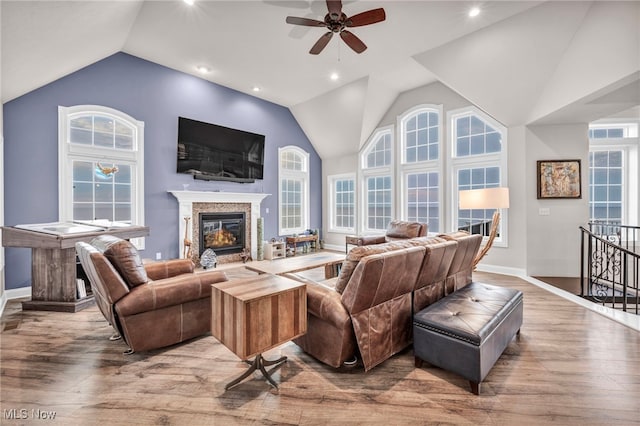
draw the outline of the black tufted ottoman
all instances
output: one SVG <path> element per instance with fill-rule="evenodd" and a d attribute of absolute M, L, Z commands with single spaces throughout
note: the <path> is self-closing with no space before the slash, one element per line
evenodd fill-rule
<path fill-rule="evenodd" d="M 421 368 L 423 360 L 438 367 L 457 373 L 470 381 L 471 389 L 474 394 L 479 395 L 481 383 L 514 336 L 519 333 L 523 318 L 523 299 L 521 291 L 474 282 L 416 313 L 413 326 L 415 366 Z"/>

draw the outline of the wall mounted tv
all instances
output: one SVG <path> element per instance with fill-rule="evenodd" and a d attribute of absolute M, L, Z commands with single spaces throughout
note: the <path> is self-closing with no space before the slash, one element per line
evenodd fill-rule
<path fill-rule="evenodd" d="M 182 173 L 192 174 L 194 179 L 213 180 L 220 180 L 247 183 L 253 182 L 257 179 L 263 179 L 264 153 L 265 136 L 181 117 L 179 117 L 178 129 L 177 172 Z"/>

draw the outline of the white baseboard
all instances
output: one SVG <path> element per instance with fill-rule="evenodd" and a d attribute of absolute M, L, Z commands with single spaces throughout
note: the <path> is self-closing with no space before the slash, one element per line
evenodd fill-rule
<path fill-rule="evenodd" d="M 338 251 L 344 251 L 344 245 L 326 244 L 324 244 L 323 247 L 324 249 Z"/>
<path fill-rule="evenodd" d="M 29 297 L 31 296 L 31 286 L 27 286 L 29 287 L 23 287 L 15 289 L 11 289 L 5 290 L 5 294 L 7 298 L 7 300 L 11 300 L 20 298 Z"/>
<path fill-rule="evenodd" d="M 27 286 L 29 287 L 24 287 L 15 289 L 11 289 L 5 290 L 0 299 L 0 316 L 2 315 L 6 306 L 6 303 L 10 300 L 28 297 L 32 296 L 31 295 L 31 286 Z"/>
<path fill-rule="evenodd" d="M 513 276 L 522 278 L 526 277 L 526 272 L 524 269 L 507 267 L 495 265 L 488 265 L 478 264 L 477 269 L 478 271 Z"/>

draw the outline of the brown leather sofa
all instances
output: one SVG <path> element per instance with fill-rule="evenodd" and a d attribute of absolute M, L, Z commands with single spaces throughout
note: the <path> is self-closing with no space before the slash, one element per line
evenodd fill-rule
<path fill-rule="evenodd" d="M 366 371 L 379 364 L 407 346 L 411 341 L 412 292 L 423 262 L 425 247 L 414 246 L 403 248 L 388 243 L 354 248 L 349 253 L 337 278 L 332 279 L 335 287 L 307 281 L 308 328 L 306 334 L 294 340 L 303 350 L 322 362 L 337 368 L 347 361 L 355 358 L 359 353 Z"/>
<path fill-rule="evenodd" d="M 471 282 L 472 263 L 482 238 L 464 233 L 444 234 L 440 237 L 420 237 L 352 248 L 344 261 L 338 277 L 319 283 L 305 280 L 299 276 L 291 276 L 307 282 L 308 316 L 308 333 L 294 340 L 303 350 L 322 362 L 337 368 L 357 356 L 361 357 L 366 372 L 412 343 L 412 314 Z M 359 311 L 352 308 L 353 301 L 372 297 L 370 291 L 375 291 L 376 296 L 393 293 L 397 299 L 392 303 L 389 298 L 377 306 L 371 306 Z M 397 262 L 397 256 L 406 256 L 406 251 L 416 247 L 422 249 L 417 274 L 414 269 L 407 270 L 407 265 Z M 385 269 L 375 268 L 369 263 L 374 259 L 392 259 L 396 262 L 387 261 Z M 390 307 L 393 315 L 387 312 Z M 409 299 L 409 308 L 405 304 Z"/>
<path fill-rule="evenodd" d="M 97 304 L 106 319 L 119 333 L 130 348 L 129 352 L 150 350 L 175 344 L 210 332 L 211 310 L 211 284 L 228 280 L 225 273 L 218 271 L 195 273 L 192 260 L 182 259 L 146 263 L 142 262 L 135 247 L 128 241 L 109 235 L 102 235 L 88 243 L 80 242 L 76 244 L 76 251 L 89 280 Z"/>
<path fill-rule="evenodd" d="M 384 235 L 360 236 L 357 241 L 357 245 L 360 246 L 375 244 L 379 244 L 392 241 L 426 236 L 428 226 L 426 223 L 402 221 L 396 220 L 390 222 Z"/>
<path fill-rule="evenodd" d="M 457 242 L 458 246 L 455 253 L 445 284 L 445 295 L 448 295 L 472 282 L 472 274 L 474 267 L 473 263 L 482 242 L 482 235 L 478 234 L 470 234 L 465 231 L 459 231 L 450 233 L 437 235 L 440 238 Z"/>

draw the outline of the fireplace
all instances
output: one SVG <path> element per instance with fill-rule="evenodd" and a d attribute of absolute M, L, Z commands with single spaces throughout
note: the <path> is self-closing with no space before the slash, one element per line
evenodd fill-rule
<path fill-rule="evenodd" d="M 200 256 L 206 249 L 211 248 L 218 255 L 224 255 L 237 253 L 241 253 L 245 247 L 245 212 L 239 212 L 231 213 L 223 212 L 219 213 L 209 212 L 199 214 L 199 227 L 200 231 L 199 252 Z"/>
<path fill-rule="evenodd" d="M 258 238 L 258 228 L 257 223 L 260 216 L 261 201 L 270 194 L 256 193 L 236 193 L 217 191 L 169 191 L 178 201 L 179 206 L 178 215 L 179 230 L 177 244 L 180 253 L 185 253 L 185 241 L 190 241 L 192 250 L 191 259 L 198 265 L 200 254 L 204 251 L 200 249 L 200 226 L 199 219 L 201 213 L 230 213 L 245 212 L 244 239 L 245 249 L 249 251 L 255 260 L 257 256 L 257 247 L 262 243 Z M 241 251 L 218 257 L 218 264 L 241 261 Z"/>

